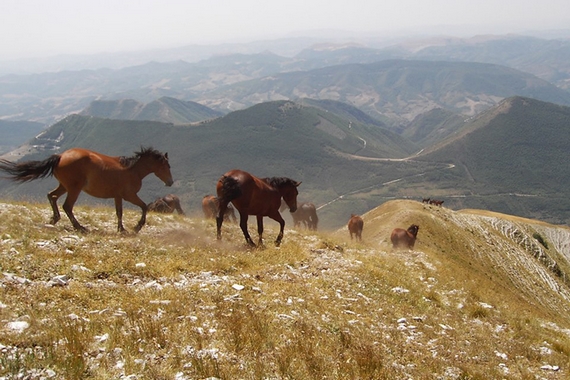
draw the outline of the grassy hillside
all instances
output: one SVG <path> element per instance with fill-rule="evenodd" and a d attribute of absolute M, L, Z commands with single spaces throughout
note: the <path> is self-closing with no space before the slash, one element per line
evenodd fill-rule
<path fill-rule="evenodd" d="M 501 105 L 481 115 L 458 134 L 435 150 L 422 156 L 421 160 L 453 163 L 456 167 L 455 175 L 463 175 L 467 182 L 458 186 L 463 189 L 469 189 L 483 197 L 477 200 L 479 206 L 505 212 L 512 212 L 513 208 L 524 203 L 525 213 L 518 215 L 536 216 L 541 215 L 541 210 L 559 210 L 558 216 L 567 214 L 570 209 L 567 193 L 570 168 L 562 164 L 567 158 L 567 148 L 570 143 L 570 108 L 526 98 L 517 97 L 505 100 Z M 520 198 L 507 200 L 500 195 L 518 193 Z"/>
<path fill-rule="evenodd" d="M 161 97 L 161 98 L 146 104 L 131 99 L 115 100 L 98 100 L 94 101 L 84 110 L 79 114 L 102 118 L 106 118 L 122 120 L 134 120 L 157 121 L 166 123 L 181 124 L 191 123 L 222 116 L 221 112 L 215 111 L 207 107 L 197 103 L 188 101 L 183 101 L 168 97 Z"/>
<path fill-rule="evenodd" d="M 460 115 L 440 108 L 436 108 L 419 115 L 409 124 L 402 128 L 401 135 L 406 138 L 424 148 L 430 148 L 455 133 L 463 127 L 465 123 L 465 116 Z"/>
<path fill-rule="evenodd" d="M 362 243 L 351 242 L 344 228 L 332 233 L 315 233 L 287 228 L 282 246 L 276 249 L 271 242 L 277 232 L 275 224 L 268 223 L 264 249 L 247 249 L 237 225 L 224 225 L 223 240 L 216 242 L 214 222 L 175 215 L 149 214 L 147 224 L 138 235 L 116 233 L 114 210 L 107 207 L 78 207 L 76 214 L 93 232 L 77 235 L 65 219 L 53 228 L 45 225 L 50 212 L 44 203 L 0 203 L 0 269 L 0 339 L 1 345 L 0 376 L 10 378 L 98 379 L 121 378 L 155 379 L 160 378 L 193 379 L 199 378 L 408 379 L 462 378 L 467 379 L 566 379 L 570 365 L 570 289 L 567 282 L 570 230 L 539 222 L 479 211 L 458 212 L 397 199 L 363 215 L 365 223 Z M 392 251 L 387 241 L 392 227 L 405 227 L 413 222 L 421 225 L 414 251 Z M 125 226 L 133 228 L 139 213 L 126 210 Z"/>

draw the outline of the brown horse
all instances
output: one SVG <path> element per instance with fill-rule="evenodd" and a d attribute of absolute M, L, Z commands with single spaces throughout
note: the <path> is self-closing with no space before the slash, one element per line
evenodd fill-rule
<path fill-rule="evenodd" d="M 309 202 L 303 202 L 299 203 L 296 211 L 291 213 L 295 227 L 300 227 L 302 224 L 307 229 L 316 231 L 318 226 L 319 219 L 316 212 L 316 208 L 314 204 Z M 287 209 L 287 205 L 283 200 L 279 211 L 283 211 L 286 207 Z"/>
<path fill-rule="evenodd" d="M 353 214 L 351 214 L 351 218 L 349 220 L 348 225 L 348 229 L 350 234 L 351 240 L 353 239 L 353 235 L 355 236 L 356 240 L 362 241 L 362 234 L 364 222 L 362 218 L 360 216 Z"/>
<path fill-rule="evenodd" d="M 399 228 L 395 228 L 391 234 L 390 239 L 393 245 L 393 249 L 397 249 L 399 247 L 406 247 L 413 250 L 419 229 L 418 225 L 413 224 L 406 230 Z"/>
<path fill-rule="evenodd" d="M 217 184 L 217 193 L 219 201 L 219 207 L 217 219 L 217 238 L 221 240 L 221 229 L 225 213 L 230 201 L 240 214 L 240 226 L 247 242 L 250 246 L 255 246 L 247 230 L 248 215 L 256 215 L 259 238 L 259 245 L 263 244 L 262 236 L 263 230 L 263 217 L 267 216 L 276 221 L 280 224 L 280 231 L 275 243 L 278 247 L 283 237 L 285 222 L 279 212 L 282 197 L 293 213 L 297 208 L 297 198 L 298 192 L 297 188 L 301 183 L 285 177 L 259 178 L 240 170 L 235 169 L 228 172 L 221 177 Z"/>
<path fill-rule="evenodd" d="M 213 195 L 205 195 L 202 200 L 202 207 L 205 219 L 215 219 L 218 213 L 219 207 L 219 202 L 217 197 Z M 237 220 L 234 209 L 231 204 L 228 204 L 226 212 L 224 215 L 224 220 L 228 220 L 231 218 L 233 222 L 237 222 Z"/>
<path fill-rule="evenodd" d="M 178 196 L 171 194 L 164 196 L 165 197 L 157 198 L 154 202 L 147 204 L 148 211 L 156 212 L 161 213 L 172 213 L 176 210 L 179 215 L 186 215 L 182 209 L 180 204 L 180 200 Z"/>
<path fill-rule="evenodd" d="M 116 213 L 118 220 L 118 231 L 125 231 L 122 223 L 123 199 L 141 208 L 142 215 L 135 228 L 136 233 L 142 228 L 146 221 L 147 205 L 136 195 L 142 186 L 142 179 L 152 172 L 168 186 L 173 184 L 167 153 L 163 154 L 149 147 L 143 148 L 132 157 L 112 157 L 81 148 L 72 148 L 60 154 L 55 154 L 42 161 L 31 161 L 20 163 L 15 163 L 0 159 L 0 170 L 7 172 L 12 180 L 24 182 L 46 177 L 53 175 L 59 182 L 59 186 L 48 194 L 48 198 L 53 210 L 53 216 L 49 223 L 54 224 L 60 220 L 60 215 L 57 204 L 58 198 L 67 192 L 63 208 L 75 229 L 82 231 L 88 231 L 74 218 L 73 207 L 81 191 L 98 198 L 114 198 Z"/>

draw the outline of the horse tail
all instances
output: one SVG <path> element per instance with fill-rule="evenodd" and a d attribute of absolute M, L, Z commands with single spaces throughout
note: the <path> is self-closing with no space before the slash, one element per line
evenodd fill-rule
<path fill-rule="evenodd" d="M 5 160 L 0 160 L 0 170 L 1 170 L 9 174 L 9 179 L 19 182 L 26 182 L 54 175 L 54 170 L 59 164 L 61 156 L 57 154 L 55 154 L 42 161 L 29 161 L 20 163 L 16 163 Z"/>
<path fill-rule="evenodd" d="M 309 217 L 313 226 L 314 230 L 317 230 L 319 219 L 317 215 L 316 208 L 311 202 L 310 207 L 310 213 Z"/>
<path fill-rule="evenodd" d="M 219 182 L 221 182 L 221 194 L 218 194 L 219 200 L 222 202 L 228 203 L 242 195 L 242 192 L 238 181 L 233 177 L 224 175 L 220 178 Z"/>

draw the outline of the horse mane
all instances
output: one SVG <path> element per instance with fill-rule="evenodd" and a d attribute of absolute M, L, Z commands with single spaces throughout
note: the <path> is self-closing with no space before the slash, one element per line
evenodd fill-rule
<path fill-rule="evenodd" d="M 140 158 L 148 156 L 152 157 L 158 160 L 165 156 L 161 152 L 151 147 L 141 147 L 141 151 L 135 152 L 134 156 L 129 157 L 123 156 L 119 156 L 119 161 L 122 166 L 128 168 L 132 167 Z"/>
<path fill-rule="evenodd" d="M 279 187 L 287 185 L 291 185 L 296 186 L 297 182 L 289 178 L 285 177 L 271 177 L 269 178 L 263 178 L 262 180 L 271 186 L 275 188 L 279 188 Z"/>

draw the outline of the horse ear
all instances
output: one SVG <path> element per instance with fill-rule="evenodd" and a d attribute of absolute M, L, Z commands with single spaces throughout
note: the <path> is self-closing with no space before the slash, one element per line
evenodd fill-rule
<path fill-rule="evenodd" d="M 165 158 L 168 159 L 168 154 L 167 151 L 164 155 Z"/>
<path fill-rule="evenodd" d="M 297 187 L 303 182 L 296 182 L 295 185 Z"/>

